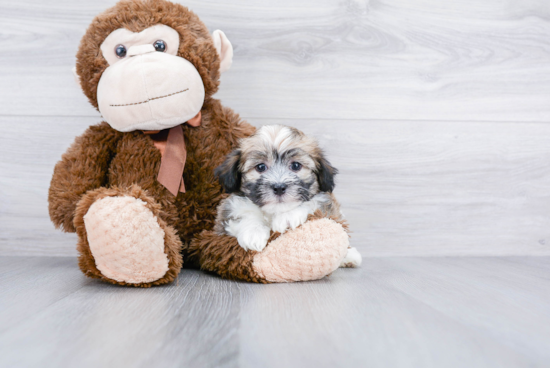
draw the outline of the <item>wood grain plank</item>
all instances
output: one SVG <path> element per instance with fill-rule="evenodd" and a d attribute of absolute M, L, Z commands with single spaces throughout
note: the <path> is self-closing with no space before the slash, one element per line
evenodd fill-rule
<path fill-rule="evenodd" d="M 90 280 L 79 290 L 52 304 L 42 308 L 0 334 L 0 365 L 4 367 L 35 367 L 44 365 L 60 367 L 152 367 L 236 367 L 238 340 L 237 335 L 239 306 L 238 285 L 189 269 L 178 282 L 168 286 L 148 289 L 121 287 Z M 72 264 L 72 260 L 65 257 L 37 257 L 34 261 L 43 263 L 43 267 L 34 269 L 28 266 L 27 271 L 35 281 L 55 271 L 56 264 L 60 262 Z M 37 296 L 31 289 L 22 288 L 18 280 L 13 280 L 15 289 L 19 289 L 22 294 L 12 307 L 22 307 L 46 297 L 48 289 Z M 78 270 L 74 264 L 71 271 L 64 270 L 66 278 Z"/>
<path fill-rule="evenodd" d="M 550 178 L 550 126 L 542 123 L 383 121 L 349 121 L 257 119 L 250 121 L 256 125 L 280 123 L 293 125 L 318 138 L 325 149 L 330 160 L 342 172 L 337 178 L 336 194 L 353 229 L 352 243 L 365 256 L 412 255 L 550 255 L 550 219 L 548 215 Z M 49 220 L 47 210 L 47 192 L 53 167 L 73 139 L 89 125 L 96 122 L 96 118 L 0 117 L 0 124 L 6 127 L 0 139 L 0 155 L 5 158 L 0 163 L 0 255 L 75 255 L 75 237 L 55 230 Z M 13 140 L 17 136 L 27 136 L 25 140 Z M 56 124 L 60 130 L 49 129 Z"/>
<path fill-rule="evenodd" d="M 314 367 L 354 366 L 385 367 L 510 367 L 529 366 L 544 367 L 550 360 L 546 347 L 550 341 L 550 332 L 543 321 L 548 321 L 549 309 L 548 268 L 536 277 L 514 278 L 520 272 L 508 272 L 513 268 L 492 258 L 431 258 L 426 260 L 413 257 L 397 259 L 389 257 L 367 259 L 363 268 L 355 270 L 338 270 L 330 278 L 307 284 L 273 285 L 267 289 L 252 284 L 247 291 L 241 294 L 243 308 L 241 338 L 243 352 L 240 362 L 243 367 L 263 366 L 268 367 L 293 366 Z M 502 275 L 502 278 L 486 278 L 489 272 Z M 521 286 L 532 285 L 528 290 L 521 292 Z M 540 258 L 539 263 L 547 262 L 549 258 Z M 535 300 L 538 304 L 535 310 L 531 309 Z M 521 265 L 522 258 L 515 262 Z"/>
<path fill-rule="evenodd" d="M 398 257 L 368 258 L 361 269 L 338 269 L 331 277 L 313 282 L 263 285 L 240 283 L 224 280 L 194 270 L 185 270 L 174 284 L 147 289 L 120 287 L 82 278 L 73 259 L 66 257 L 0 257 L 0 366 L 5 367 L 101 367 L 105 366 L 166 367 L 349 367 L 365 366 L 374 367 L 547 367 L 550 363 L 547 347 L 550 341 L 550 257 Z M 81 287 L 70 292 L 71 279 Z M 59 283 L 57 290 L 52 282 L 55 278 Z M 8 326 L 11 317 L 17 321 Z"/>
<path fill-rule="evenodd" d="M 385 276 L 381 282 L 385 285 L 390 285 L 458 322 L 475 330 L 477 335 L 496 341 L 544 366 L 543 362 L 550 362 L 550 352 L 547 348 L 550 341 L 550 330 L 544 322 L 550 315 L 550 306 L 547 302 L 550 292 L 549 274 L 550 268 L 548 257 L 536 257 L 532 259 L 543 269 L 533 270 L 532 266 L 524 264 L 522 258 L 504 259 L 488 257 L 459 259 L 453 258 L 415 259 L 411 261 L 403 258 L 393 258 L 384 266 L 394 269 L 393 274 Z M 515 324 L 505 323 L 514 318 Z"/>
<path fill-rule="evenodd" d="M 0 257 L 0 336 L 4 334 L 11 328 L 25 321 L 45 309 L 85 286 L 91 280 L 85 278 L 78 268 L 76 259 L 64 257 L 49 258 L 35 257 Z"/>
<path fill-rule="evenodd" d="M 231 2 L 190 0 L 181 2 L 197 12 L 211 30 L 222 28 L 236 46 L 233 68 L 223 77 L 219 98 L 247 118 L 409 119 L 437 120 L 548 121 L 550 117 L 548 98 L 550 94 L 550 4 L 545 0 L 485 1 L 463 0 L 448 2 L 433 0 L 394 0 L 362 1 L 304 0 L 258 1 L 240 0 Z M 75 85 L 70 71 L 79 41 L 92 17 L 114 4 L 114 0 L 101 0 L 86 4 L 60 0 L 45 3 L 37 0 L 0 3 L 0 79 L 0 113 L 6 115 L 98 116 Z"/>
<path fill-rule="evenodd" d="M 352 242 L 363 254 L 372 256 L 407 255 L 549 255 L 550 219 L 548 215 L 550 178 L 548 162 L 550 158 L 550 135 L 545 124 L 527 123 L 426 122 L 418 121 L 295 121 L 289 120 L 292 124 L 317 137 L 340 172 L 336 193 L 350 222 L 353 233 Z M 274 123 L 276 120 L 262 120 L 262 123 Z"/>

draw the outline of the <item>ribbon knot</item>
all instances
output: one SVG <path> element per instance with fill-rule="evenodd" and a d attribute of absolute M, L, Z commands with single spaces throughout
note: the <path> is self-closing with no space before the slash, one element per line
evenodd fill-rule
<path fill-rule="evenodd" d="M 161 164 L 157 179 L 165 187 L 176 197 L 179 191 L 185 193 L 185 187 L 183 179 L 183 174 L 187 155 L 183 131 L 181 125 L 169 129 L 164 154 L 162 155 Z"/>
<path fill-rule="evenodd" d="M 162 158 L 157 180 L 171 193 L 175 196 L 180 192 L 185 193 L 186 189 L 183 179 L 183 175 L 187 154 L 182 125 L 178 125 L 172 128 L 160 131 L 145 131 L 144 133 L 149 135 L 153 140 L 155 145 L 161 153 Z M 195 117 L 186 123 L 197 128 L 201 123 L 201 111 Z"/>

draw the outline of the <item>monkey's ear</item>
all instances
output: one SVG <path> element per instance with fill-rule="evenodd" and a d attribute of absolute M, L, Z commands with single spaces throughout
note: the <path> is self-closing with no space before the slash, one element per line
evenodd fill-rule
<path fill-rule="evenodd" d="M 76 67 L 75 65 L 72 69 L 73 74 L 74 78 L 75 81 L 80 88 L 81 88 L 80 78 L 76 71 Z"/>
<path fill-rule="evenodd" d="M 220 166 L 216 168 L 214 172 L 215 176 L 219 179 L 220 183 L 224 189 L 226 193 L 231 193 L 236 192 L 240 190 L 241 180 L 241 173 L 239 170 L 239 166 L 241 157 L 241 153 L 239 150 L 235 150 L 229 154 L 224 162 Z"/>
<path fill-rule="evenodd" d="M 232 63 L 233 53 L 233 48 L 230 42 L 222 30 L 217 30 L 213 32 L 212 36 L 214 43 L 216 49 L 220 58 L 220 73 L 227 71 L 230 67 Z"/>
<path fill-rule="evenodd" d="M 334 190 L 335 184 L 334 178 L 338 171 L 336 168 L 331 165 L 329 161 L 325 158 L 322 153 L 317 162 L 317 172 L 316 172 L 318 180 L 319 186 L 320 191 L 325 192 L 331 192 Z"/>

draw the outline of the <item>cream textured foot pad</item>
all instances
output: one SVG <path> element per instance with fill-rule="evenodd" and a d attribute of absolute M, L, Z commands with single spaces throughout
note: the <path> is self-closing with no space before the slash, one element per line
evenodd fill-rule
<path fill-rule="evenodd" d="M 273 241 L 261 252 L 254 257 L 253 268 L 259 275 L 272 282 L 310 281 L 322 278 L 336 270 L 346 255 L 349 244 L 349 236 L 340 224 L 332 220 L 326 219 L 312 220 L 307 222 L 297 229 L 285 233 Z"/>
<path fill-rule="evenodd" d="M 164 241 L 165 233 L 158 223 L 156 218 L 146 206 L 145 201 L 129 196 L 121 196 L 119 197 L 105 197 L 95 202 L 84 217 L 84 222 L 87 234 L 88 242 L 98 270 L 105 276 L 119 282 L 134 283 L 152 282 L 163 277 L 168 270 L 168 258 L 164 251 Z"/>

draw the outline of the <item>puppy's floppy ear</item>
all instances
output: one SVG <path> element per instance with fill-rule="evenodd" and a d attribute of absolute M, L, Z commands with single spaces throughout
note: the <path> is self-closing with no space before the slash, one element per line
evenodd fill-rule
<path fill-rule="evenodd" d="M 336 168 L 331 165 L 329 161 L 325 158 L 322 152 L 318 155 L 317 162 L 316 173 L 317 177 L 320 191 L 325 192 L 332 192 L 335 186 L 334 176 L 339 172 Z"/>
<path fill-rule="evenodd" d="M 235 150 L 227 156 L 225 161 L 218 167 L 214 171 L 215 176 L 218 177 L 220 183 L 224 189 L 227 193 L 231 193 L 236 192 L 240 190 L 241 180 L 241 172 L 239 171 L 239 167 L 241 156 L 241 150 Z"/>

